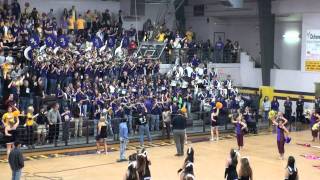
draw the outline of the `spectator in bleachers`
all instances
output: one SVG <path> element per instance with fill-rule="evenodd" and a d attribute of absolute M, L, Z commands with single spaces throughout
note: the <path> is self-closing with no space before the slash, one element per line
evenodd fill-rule
<path fill-rule="evenodd" d="M 14 14 L 15 20 L 18 20 L 20 17 L 21 12 L 20 5 L 17 0 L 14 0 L 11 5 L 11 9 L 13 16 Z"/>
<path fill-rule="evenodd" d="M 233 47 L 231 55 L 232 59 L 232 63 L 236 63 L 238 59 L 239 54 L 241 49 L 240 48 L 239 42 L 237 41 L 236 40 L 233 44 Z"/>
<path fill-rule="evenodd" d="M 75 21 L 73 17 L 72 16 L 68 16 L 68 33 L 73 33 L 73 32 L 75 28 Z"/>
<path fill-rule="evenodd" d="M 114 130 L 115 134 L 118 134 L 118 119 L 126 116 L 131 133 L 135 130 L 135 123 L 139 113 L 144 112 L 142 102 L 149 98 L 153 105 L 158 102 L 156 107 L 147 112 L 146 125 L 155 127 L 156 131 L 161 122 L 160 115 L 163 109 L 172 109 L 173 116 L 186 104 L 187 111 L 190 118 L 191 103 L 199 99 L 203 102 L 214 100 L 219 96 L 224 96 L 223 92 L 214 94 L 211 90 L 222 92 L 225 87 L 213 86 L 212 78 L 208 79 L 209 73 L 204 71 L 201 57 L 193 54 L 201 47 L 195 40 L 194 35 L 191 29 L 184 37 L 180 37 L 178 30 L 175 36 L 164 25 L 156 29 L 163 34 L 162 41 L 169 42 L 174 45 L 172 49 L 183 46 L 187 48 L 188 60 L 197 68 L 193 69 L 191 65 L 179 66 L 179 73 L 166 77 L 159 73 L 159 60 L 151 60 L 147 58 L 137 58 L 133 53 L 137 48 L 136 35 L 138 30 L 133 27 L 127 30 L 121 28 L 121 18 L 115 19 L 105 13 L 87 11 L 84 19 L 79 15 L 78 20 L 75 6 L 69 13 L 66 8 L 62 15 L 63 21 L 57 28 L 55 17 L 38 11 L 34 7 L 33 12 L 29 12 L 30 6 L 28 6 L 25 13 L 21 15 L 20 22 L 13 24 L 6 18 L 5 28 L 0 28 L 10 34 L 10 30 L 17 25 L 22 29 L 16 34 L 12 33 L 11 41 L 3 42 L 3 48 L 11 49 L 5 53 L 7 58 L 2 67 L 5 75 L 3 79 L 5 100 L 12 93 L 13 104 L 17 104 L 22 111 L 31 103 L 34 107 L 35 113 L 38 113 L 43 105 L 47 105 L 47 99 L 52 98 L 57 101 L 60 107 L 58 111 L 62 113 L 67 106 L 73 116 L 78 111 L 74 109 L 75 105 L 80 104 L 79 109 L 84 118 L 99 119 L 103 113 L 104 108 L 108 113 L 103 114 L 113 127 L 108 129 Z M 24 50 L 30 35 L 35 33 L 39 35 L 41 46 L 48 34 L 59 35 L 66 35 L 69 39 L 70 46 L 66 48 L 60 47 L 56 44 L 55 48 L 46 47 L 39 52 L 40 48 L 33 48 L 32 53 L 32 60 L 14 55 L 13 47 L 18 46 Z M 122 39 L 122 35 L 126 35 L 132 39 L 128 43 L 128 49 L 123 48 L 124 52 L 123 60 L 119 58 L 112 53 Z M 96 36 L 100 37 L 103 42 L 108 41 L 107 47 L 99 49 L 92 46 L 90 39 Z M 54 132 L 60 121 L 56 118 L 55 124 L 50 121 L 49 136 L 52 142 Z M 81 135 L 80 131 L 83 127 L 79 121 L 76 134 Z M 150 23 L 147 32 L 156 32 Z M 189 84 L 182 88 L 182 78 Z M 201 95 L 192 97 L 195 92 L 199 89 Z M 167 134 L 170 137 L 170 126 L 166 126 Z M 187 75 L 183 75 L 184 69 L 189 69 Z M 74 33 L 73 30 L 80 30 L 84 33 Z M 183 98 L 185 94 L 189 94 L 189 99 Z M 172 79 L 176 85 L 170 85 Z M 29 69 L 24 72 L 26 64 Z M 84 21 L 79 28 L 79 23 L 83 20 Z M 30 88 L 30 93 L 27 93 L 27 88 Z M 118 111 L 121 106 L 124 110 Z M 150 35 L 153 40 L 155 35 Z M 137 97 L 142 97 L 138 102 Z M 32 98 L 28 100 L 29 94 Z M 178 64 L 183 64 L 182 60 Z"/>
<path fill-rule="evenodd" d="M 192 42 L 194 38 L 194 32 L 192 31 L 192 27 L 189 27 L 188 31 L 187 29 L 185 36 L 186 34 L 186 38 L 188 42 Z"/>
<path fill-rule="evenodd" d="M 85 25 L 86 23 L 84 19 L 83 19 L 81 14 L 80 13 L 76 21 L 77 29 L 78 36 L 79 34 L 81 37 L 84 36 Z"/>
<path fill-rule="evenodd" d="M 231 40 L 227 39 L 225 44 L 223 48 L 223 63 L 230 63 L 231 61 L 231 53 L 233 49 L 233 43 L 232 45 Z"/>
<path fill-rule="evenodd" d="M 219 37 L 218 41 L 216 41 L 214 49 L 215 58 L 214 58 L 216 63 L 221 63 L 223 59 L 222 60 L 223 56 L 224 44 L 222 41 L 221 37 Z"/>

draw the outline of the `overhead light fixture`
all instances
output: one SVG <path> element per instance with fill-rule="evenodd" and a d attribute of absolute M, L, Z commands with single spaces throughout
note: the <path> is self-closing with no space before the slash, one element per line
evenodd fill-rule
<path fill-rule="evenodd" d="M 296 31 L 287 31 L 283 36 L 284 40 L 289 43 L 295 43 L 300 41 L 300 33 Z"/>

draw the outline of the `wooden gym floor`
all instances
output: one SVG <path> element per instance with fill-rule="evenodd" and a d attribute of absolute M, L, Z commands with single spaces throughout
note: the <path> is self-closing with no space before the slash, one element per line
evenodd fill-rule
<path fill-rule="evenodd" d="M 119 155 L 117 150 L 106 155 L 88 154 L 84 155 L 68 156 L 57 158 L 53 158 L 33 159 L 25 162 L 22 179 L 31 180 L 43 180 L 47 179 L 56 180 L 115 180 L 122 180 L 125 170 L 126 172 L 127 162 L 119 163 L 115 163 Z M 245 148 L 240 152 L 242 156 L 248 156 L 253 170 L 253 176 L 255 180 L 279 180 L 284 179 L 284 169 L 286 164 L 286 160 L 279 160 L 276 145 L 276 134 L 269 134 L 245 137 Z M 236 147 L 236 142 L 235 138 L 226 138 L 216 142 L 209 142 L 209 141 L 194 143 L 190 143 L 186 146 L 192 146 L 195 150 L 195 175 L 197 180 L 222 180 L 224 175 L 225 165 L 226 159 L 229 153 L 230 149 Z M 303 157 L 301 155 L 311 154 L 320 156 L 320 148 L 305 147 L 295 144 L 298 143 L 311 143 L 311 145 L 319 146 L 320 142 L 312 143 L 310 142 L 311 136 L 310 130 L 300 132 L 291 132 L 292 142 L 285 145 L 285 158 L 291 155 L 295 156 L 300 176 L 300 180 L 318 180 L 320 176 L 320 160 L 310 160 Z M 152 163 L 151 170 L 153 180 L 175 180 L 179 179 L 177 171 L 183 163 L 184 157 L 175 157 L 175 145 L 168 145 L 166 146 L 152 147 L 147 149 Z M 9 180 L 11 173 L 8 163 L 0 163 L 0 180 Z M 127 155 L 134 152 L 134 150 L 128 150 Z"/>

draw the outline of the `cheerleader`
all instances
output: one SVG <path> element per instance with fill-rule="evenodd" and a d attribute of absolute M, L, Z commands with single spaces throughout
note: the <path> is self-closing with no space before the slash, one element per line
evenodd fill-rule
<path fill-rule="evenodd" d="M 244 149 L 243 148 L 243 140 L 244 132 L 247 127 L 246 123 L 244 122 L 243 117 L 241 113 L 238 113 L 234 119 L 232 119 L 232 123 L 235 124 L 236 135 L 237 137 L 238 150 Z"/>
<path fill-rule="evenodd" d="M 151 161 L 149 159 L 147 155 L 147 153 L 144 148 L 143 148 L 140 153 L 140 154 L 137 155 L 137 171 L 139 176 L 139 180 L 151 180 L 151 174 L 149 166 L 151 165 Z"/>
<path fill-rule="evenodd" d="M 239 180 L 253 180 L 253 176 L 252 169 L 249 162 L 248 158 L 244 157 L 240 159 L 241 164 L 240 169 L 238 174 L 239 176 Z"/>
<path fill-rule="evenodd" d="M 318 138 L 319 128 L 320 118 L 318 113 L 314 112 L 313 113 L 311 116 L 310 120 L 310 124 L 312 136 L 313 138 L 312 137 L 312 142 L 313 142 Z"/>
<path fill-rule="evenodd" d="M 311 129 L 313 138 L 313 143 L 318 137 L 319 139 L 318 135 L 320 128 L 320 121 L 319 121 L 315 123 L 314 123 Z"/>
<path fill-rule="evenodd" d="M 26 126 L 27 136 L 27 141 L 28 149 L 33 149 L 35 148 L 34 143 L 34 125 L 36 124 L 35 119 L 38 115 L 39 114 L 33 115 L 34 109 L 32 106 L 30 106 L 27 108 L 26 121 L 24 125 L 25 128 Z"/>
<path fill-rule="evenodd" d="M 218 122 L 219 109 L 215 107 L 213 107 L 211 114 L 211 141 L 214 141 L 214 133 L 216 136 L 216 141 L 220 140 L 219 139 L 219 135 Z"/>
<path fill-rule="evenodd" d="M 107 153 L 107 145 L 106 141 L 107 135 L 107 125 L 106 121 L 104 117 L 101 117 L 97 126 L 97 132 L 98 136 L 97 134 L 96 138 L 97 154 L 99 154 L 102 152 L 98 149 L 100 149 L 100 145 L 103 144 L 105 153 L 107 155 L 108 151 Z"/>
<path fill-rule="evenodd" d="M 123 179 L 124 180 L 140 180 L 139 175 L 137 169 L 137 165 L 136 161 L 133 161 L 129 163 L 128 168 Z"/>
<path fill-rule="evenodd" d="M 285 174 L 285 180 L 299 180 L 299 178 L 298 169 L 297 169 L 295 164 L 295 160 L 293 156 L 289 156 L 286 169 Z"/>
<path fill-rule="evenodd" d="M 187 152 L 187 156 L 181 169 L 178 170 L 178 173 L 180 173 L 180 180 L 192 180 L 196 179 L 194 177 L 193 162 L 194 164 L 194 151 L 192 147 L 189 147 Z"/>
<path fill-rule="evenodd" d="M 284 150 L 285 138 L 285 133 L 288 134 L 289 134 L 289 132 L 285 126 L 286 120 L 285 118 L 278 117 L 277 120 L 273 120 L 273 126 L 274 124 L 277 128 L 277 144 L 278 150 L 280 157 L 281 161 L 282 160 L 284 159 L 284 155 L 285 149 Z"/>
<path fill-rule="evenodd" d="M 238 180 L 237 166 L 238 162 L 238 152 L 235 151 L 237 150 L 231 149 L 230 153 L 230 157 L 227 160 L 225 172 L 224 178 L 227 180 Z"/>
<path fill-rule="evenodd" d="M 16 113 L 11 110 L 13 109 L 10 105 L 8 108 L 8 112 L 4 114 L 2 118 L 2 122 L 5 128 L 4 131 L 4 140 L 6 144 L 7 154 L 7 160 L 9 157 L 9 155 L 11 151 L 13 148 L 13 144 L 16 140 L 16 136 L 17 136 L 16 130 L 19 124 L 19 118 L 13 114 Z"/>

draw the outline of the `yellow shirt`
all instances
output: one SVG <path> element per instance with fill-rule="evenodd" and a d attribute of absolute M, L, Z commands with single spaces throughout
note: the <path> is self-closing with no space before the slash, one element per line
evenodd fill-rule
<path fill-rule="evenodd" d="M 312 126 L 312 130 L 315 131 L 319 129 L 319 125 L 320 125 L 319 123 L 317 123 Z"/>
<path fill-rule="evenodd" d="M 33 126 L 34 123 L 34 119 L 32 114 L 31 113 L 27 113 L 26 120 L 26 126 Z"/>
<path fill-rule="evenodd" d="M 9 122 L 13 124 L 14 122 L 14 116 L 12 112 L 8 113 L 10 112 L 5 113 L 2 117 L 2 120 L 5 126 L 6 126 L 10 123 Z"/>
<path fill-rule="evenodd" d="M 165 33 L 160 33 L 158 36 L 158 42 L 163 42 L 165 38 Z"/>
<path fill-rule="evenodd" d="M 79 30 L 83 30 L 85 25 L 85 20 L 81 18 L 82 19 L 77 19 L 76 23 L 77 25 L 77 29 Z"/>
<path fill-rule="evenodd" d="M 3 74 L 7 74 L 10 70 L 11 69 L 11 65 L 9 63 L 5 63 L 2 65 L 3 73 Z"/>
<path fill-rule="evenodd" d="M 71 18 L 69 18 L 68 21 L 68 29 L 73 30 L 74 28 L 74 20 Z"/>
<path fill-rule="evenodd" d="M 187 31 L 186 34 L 187 39 L 189 42 L 192 41 L 193 37 L 193 32 L 189 31 Z"/>

